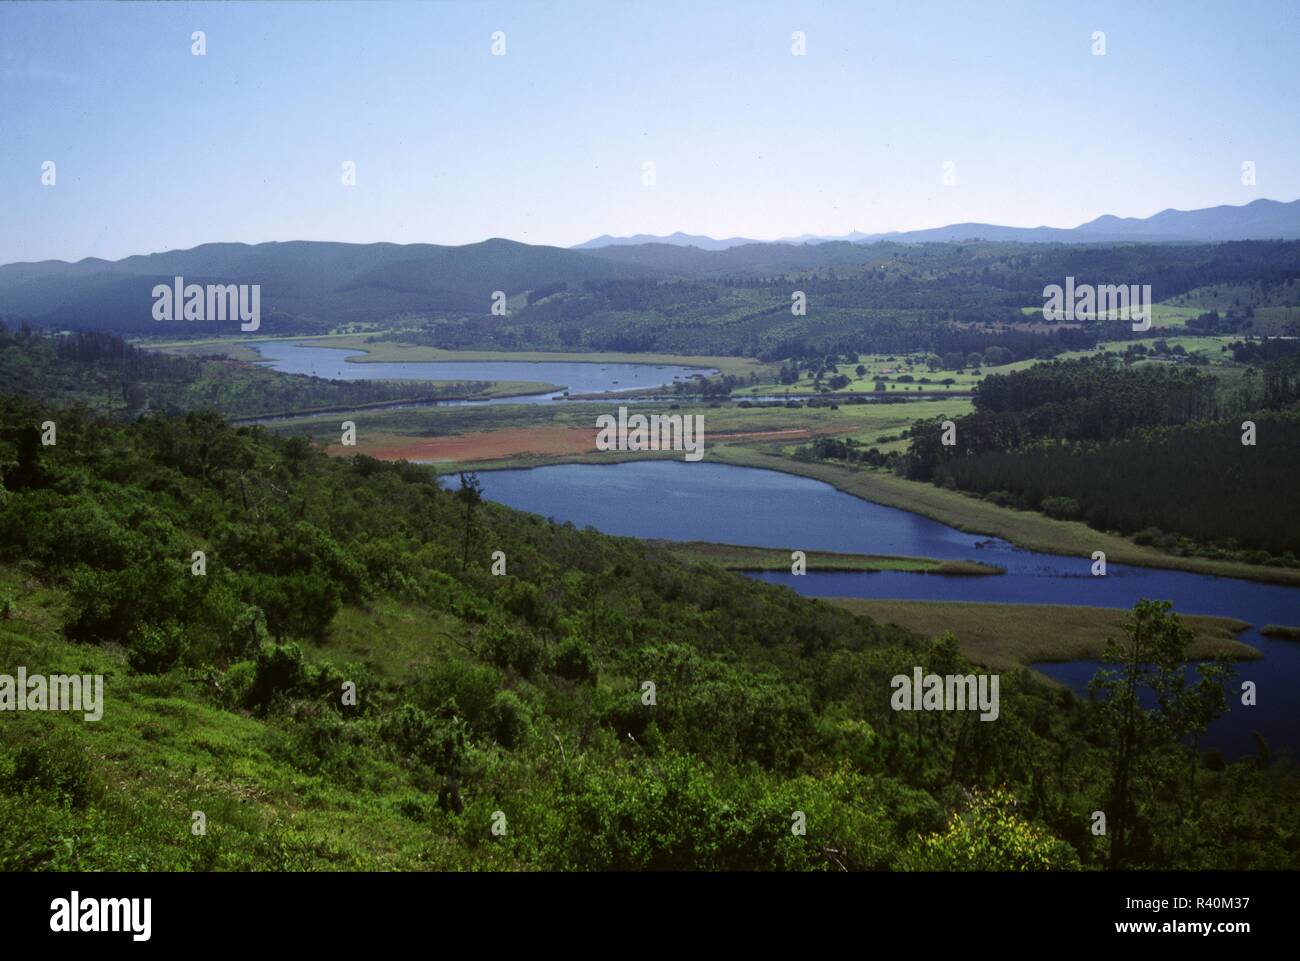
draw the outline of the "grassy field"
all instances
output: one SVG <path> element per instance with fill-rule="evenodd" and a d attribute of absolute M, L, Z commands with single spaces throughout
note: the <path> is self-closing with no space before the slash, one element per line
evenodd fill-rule
<path fill-rule="evenodd" d="M 558 402 L 480 407 L 394 408 L 356 412 L 349 418 L 357 423 L 357 452 L 386 459 L 445 460 L 502 467 L 517 466 L 516 457 L 532 454 L 542 455 L 529 460 L 529 465 L 572 462 L 575 457 L 593 452 L 597 416 L 616 411 L 616 402 Z M 904 404 L 846 404 L 837 408 L 738 407 L 734 404 L 679 403 L 675 412 L 703 417 L 707 450 L 748 442 L 772 442 L 787 455 L 817 436 L 849 438 L 882 451 L 905 450 L 908 443 L 901 433 L 918 417 L 959 416 L 972 410 L 969 398 L 951 398 L 944 401 L 920 401 Z M 267 426 L 282 433 L 304 434 L 325 445 L 339 442 L 338 415 L 299 418 Z M 673 407 L 667 403 L 638 404 L 636 410 L 645 414 L 667 414 Z M 585 442 L 555 443 L 556 434 L 585 432 Z M 536 446 L 525 441 L 527 431 L 536 434 Z"/>
<path fill-rule="evenodd" d="M 883 453 L 907 450 L 909 440 L 900 436 L 902 431 L 909 428 L 915 421 L 937 417 L 954 418 L 970 413 L 974 408 L 972 401 L 964 396 L 944 399 L 911 401 L 906 404 L 877 404 L 841 405 L 838 412 L 843 418 L 843 433 L 835 435 L 856 440 L 867 448 L 875 447 Z M 792 451 L 797 444 L 786 445 L 786 452 Z"/>
<path fill-rule="evenodd" d="M 380 597 L 366 609 L 343 606 L 331 624 L 328 643 L 313 648 L 312 653 L 318 662 L 329 663 L 345 671 L 348 664 L 363 663 L 380 678 L 401 682 L 414 678 L 425 668 L 456 652 L 456 644 L 451 638 L 465 635 L 464 623 L 450 614 L 413 604 L 403 603 L 389 597 Z"/>
<path fill-rule="evenodd" d="M 204 357 L 217 356 L 253 363 L 264 359 L 260 353 L 246 344 L 233 342 L 205 342 L 200 344 L 156 346 L 145 344 L 141 345 L 162 353 L 178 356 Z"/>
<path fill-rule="evenodd" d="M 851 378 L 848 386 L 839 389 L 834 393 L 876 396 L 879 392 L 874 389 L 878 378 L 886 383 L 886 394 L 967 393 L 983 379 L 984 372 L 976 373 L 972 369 L 931 371 L 927 366 L 910 364 L 906 355 L 869 354 L 860 356 L 858 364 L 839 364 L 837 372 Z M 806 371 L 796 384 L 782 384 L 775 380 L 735 391 L 734 395 L 738 400 L 748 396 L 789 396 L 799 398 L 818 394 L 818 385 Z M 1016 369 L 1014 364 L 988 368 L 988 372 L 996 373 Z M 904 376 L 911 376 L 914 382 L 902 382 L 897 379 Z M 865 372 L 861 376 L 856 373 L 857 366 L 862 366 Z M 949 385 L 942 381 L 953 381 Z"/>
<path fill-rule="evenodd" d="M 997 566 L 967 561 L 946 561 L 929 558 L 873 555 L 820 551 L 806 551 L 806 567 L 807 571 L 851 571 L 866 572 L 895 571 L 952 575 L 994 575 L 1004 573 L 1004 569 Z M 662 548 L 687 561 L 719 565 L 729 570 L 748 571 L 790 571 L 792 567 L 791 550 L 693 541 L 687 542 L 652 541 Z"/>
<path fill-rule="evenodd" d="M 618 401 L 562 401 L 534 404 L 448 407 L 376 411 L 356 416 L 360 444 L 362 435 L 371 432 L 415 438 L 519 428 L 579 427 L 596 429 L 596 416 L 617 411 Z M 793 409 L 779 407 L 741 409 L 735 405 L 681 402 L 673 413 L 700 414 L 704 417 L 705 435 L 752 432 L 813 430 L 853 433 L 898 427 L 911 421 L 889 405 L 878 408 L 882 413 L 876 418 L 857 407 Z M 337 435 L 336 418 L 314 420 L 304 419 L 273 427 L 287 433 L 306 434 L 324 442 Z M 637 404 L 636 412 L 669 414 L 673 402 Z"/>
<path fill-rule="evenodd" d="M 963 655 L 992 670 L 1005 670 L 1037 663 L 1100 658 L 1108 638 L 1122 638 L 1126 611 L 1082 606 L 1009 604 L 836 598 L 827 602 L 884 623 L 896 624 L 932 637 L 950 629 L 958 639 Z M 1231 618 L 1182 615 L 1181 621 L 1196 633 L 1190 651 L 1192 658 L 1211 659 L 1222 651 L 1239 660 L 1256 660 L 1264 656 L 1255 648 L 1236 639 L 1236 634 L 1250 625 Z"/>
<path fill-rule="evenodd" d="M 1207 311 L 1205 309 L 1186 306 L 1179 306 L 1172 303 L 1157 303 L 1152 305 L 1151 324 L 1153 328 L 1184 328 L 1188 319 L 1194 319 Z M 1020 309 L 1024 315 L 1042 317 L 1043 307 L 1039 305 Z M 1113 310 L 1106 313 L 1106 319 L 1128 319 L 1128 310 Z"/>
<path fill-rule="evenodd" d="M 465 381 L 394 381 L 390 383 L 404 383 L 428 385 L 432 391 L 449 390 L 447 394 L 439 394 L 435 397 L 375 402 L 368 404 L 302 408 L 270 412 L 231 419 L 235 423 L 266 419 L 294 418 L 299 419 L 328 418 L 331 424 L 339 421 L 339 416 L 350 417 L 359 413 L 370 413 L 398 409 L 435 409 L 437 404 L 459 400 L 485 400 L 555 392 L 558 388 L 554 385 L 536 382 L 514 381 L 494 381 L 482 390 L 471 390 Z"/>
<path fill-rule="evenodd" d="M 239 359 L 260 359 L 260 355 L 243 345 L 255 342 L 310 339 L 314 342 L 327 341 L 321 346 L 335 346 L 334 340 L 364 336 L 354 332 L 348 333 L 312 334 L 299 338 L 276 334 L 251 335 L 241 334 L 232 336 L 176 340 L 156 340 L 148 338 L 133 338 L 130 343 L 138 347 L 168 353 L 182 354 L 191 353 L 202 354 L 207 353 L 235 357 Z"/>
<path fill-rule="evenodd" d="M 838 370 L 852 381 L 834 393 L 879 396 L 882 392 L 876 390 L 877 381 L 884 381 L 886 396 L 934 394 L 968 394 L 989 375 L 1009 373 L 1029 368 L 1040 361 L 1024 360 L 997 366 L 934 371 L 923 365 L 909 364 L 905 355 L 874 355 L 861 355 L 860 364 L 866 372 L 860 376 L 855 372 L 858 365 L 840 364 Z M 1186 314 L 1195 316 L 1204 311 L 1155 304 L 1152 319 L 1153 328 L 1166 328 L 1168 332 L 1157 332 L 1144 339 L 1101 342 L 1096 349 L 1064 352 L 1058 358 L 1065 360 L 1091 357 L 1103 352 L 1122 354 L 1131 345 L 1142 345 L 1152 351 L 1157 340 L 1163 340 L 1171 350 L 1180 345 L 1188 354 L 1201 352 L 1212 365 L 1231 365 L 1233 359 L 1223 348 L 1238 337 L 1186 335 L 1183 323 Z M 800 398 L 819 394 L 819 385 L 806 373 L 797 383 L 788 385 L 773 381 L 746 387 L 733 392 L 737 400 L 749 396 L 770 396 Z M 912 382 L 902 382 L 901 377 L 912 377 Z"/>
<path fill-rule="evenodd" d="M 907 441 L 900 435 L 915 419 L 939 416 L 956 417 L 973 409 L 967 397 L 899 404 L 870 404 L 794 409 L 783 407 L 742 408 L 734 404 L 679 403 L 675 412 L 703 415 L 706 442 L 712 450 L 724 434 L 732 437 L 727 443 L 744 442 L 733 435 L 753 433 L 797 432 L 781 447 L 787 454 L 805 442 L 811 434 L 854 439 L 884 452 L 906 449 Z M 391 450 L 405 442 L 413 446 L 428 438 L 516 429 L 595 428 L 597 416 L 617 409 L 615 401 L 585 402 L 570 401 L 540 404 L 357 411 L 358 448 L 363 454 L 377 449 Z M 318 418 L 301 418 L 270 426 L 275 431 L 307 435 L 323 445 L 337 442 L 339 418 L 323 416 Z M 638 404 L 637 411 L 649 414 L 670 412 L 670 403 Z M 553 462 L 563 462 L 567 453 Z"/>

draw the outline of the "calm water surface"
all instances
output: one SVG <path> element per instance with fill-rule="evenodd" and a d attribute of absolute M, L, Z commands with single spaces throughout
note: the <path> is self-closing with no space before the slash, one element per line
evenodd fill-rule
<path fill-rule="evenodd" d="M 693 376 L 715 374 L 715 369 L 649 364 L 568 362 L 478 361 L 364 363 L 348 362 L 347 358 L 363 356 L 365 352 L 357 349 L 308 346 L 292 341 L 256 341 L 245 344 L 261 354 L 266 365 L 281 372 L 345 380 L 378 379 L 387 380 L 518 381 L 542 382 L 559 385 L 572 394 L 635 390 L 668 385 L 688 380 Z M 467 404 L 546 403 L 564 396 L 562 391 L 476 401 L 441 401 L 444 405 Z"/>

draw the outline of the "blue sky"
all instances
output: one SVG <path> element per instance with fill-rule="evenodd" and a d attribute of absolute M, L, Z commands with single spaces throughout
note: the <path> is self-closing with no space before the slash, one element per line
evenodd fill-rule
<path fill-rule="evenodd" d="M 587 3 L 0 3 L 0 261 L 126 256 L 217 241 L 318 240 L 467 243 L 495 236 L 566 246 L 603 234 L 686 232 L 757 237 L 913 229 L 963 221 L 1070 227 L 1104 213 L 1143 217 L 1160 210 L 1300 197 L 1300 2 L 923 2 L 769 3 L 604 1 Z M 206 31 L 207 55 L 190 54 L 194 30 Z M 57 163 L 57 185 L 41 185 L 42 162 Z M 346 160 L 357 163 L 357 186 L 339 183 Z M 1257 185 L 1241 184 L 1241 163 L 1256 163 Z M 808 38 L 805 57 L 790 53 L 794 30 Z M 1093 31 L 1106 32 L 1106 56 L 1092 55 Z M 492 56 L 491 34 L 506 34 L 506 56 Z M 943 162 L 955 163 L 956 185 L 941 184 Z M 646 161 L 655 163 L 656 184 L 641 183 Z"/>

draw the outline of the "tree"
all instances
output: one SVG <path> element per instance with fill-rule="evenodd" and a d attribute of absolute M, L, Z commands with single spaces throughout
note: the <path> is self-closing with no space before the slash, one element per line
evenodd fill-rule
<path fill-rule="evenodd" d="M 1232 671 L 1226 660 L 1197 667 L 1198 680 L 1189 684 L 1187 651 L 1193 634 L 1172 611 L 1172 602 L 1142 599 L 1136 604 L 1125 625 L 1125 639 L 1108 640 L 1102 663 L 1116 666 L 1116 670 L 1101 669 L 1090 684 L 1090 695 L 1101 700 L 1098 716 L 1100 731 L 1112 753 L 1107 808 L 1111 842 L 1107 867 L 1117 869 L 1129 860 L 1146 816 L 1139 801 L 1154 793 L 1159 761 L 1167 755 L 1190 751 L 1194 778 L 1195 740 L 1226 708 L 1222 685 Z M 1191 738 L 1190 747 L 1179 743 Z M 1154 708 L 1142 704 L 1154 700 Z"/>
<path fill-rule="evenodd" d="M 470 546 L 472 537 L 474 512 L 482 500 L 482 488 L 475 472 L 460 472 L 459 477 L 461 486 L 457 493 L 457 497 L 465 506 L 464 540 L 463 545 L 462 570 L 467 569 Z"/>
<path fill-rule="evenodd" d="M 988 366 L 999 366 L 1010 362 L 1012 358 L 1011 352 L 1006 348 L 995 345 L 990 345 L 985 350 L 983 355 L 984 359 L 984 363 Z"/>

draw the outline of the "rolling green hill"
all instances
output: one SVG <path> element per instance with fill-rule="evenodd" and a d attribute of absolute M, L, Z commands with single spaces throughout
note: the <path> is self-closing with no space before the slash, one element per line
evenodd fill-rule
<path fill-rule="evenodd" d="M 646 276 L 646 268 L 619 267 L 579 252 L 496 239 L 463 246 L 319 243 L 207 244 L 188 250 L 132 257 L 116 262 L 88 259 L 72 264 L 52 262 L 0 266 L 0 318 L 21 319 L 56 328 L 84 328 L 160 335 L 238 333 L 237 321 L 155 321 L 151 315 L 153 286 L 183 276 L 187 284 L 261 284 L 262 332 L 298 333 L 326 331 L 339 324 L 419 313 L 463 312 L 489 314 L 493 290 L 512 296 L 547 284 Z"/>
<path fill-rule="evenodd" d="M 891 708 L 891 678 L 919 668 L 940 673 L 978 672 L 947 633 L 931 640 L 644 543 L 575 529 L 440 487 L 427 467 L 328 457 L 302 438 L 281 438 L 202 414 L 114 423 L 38 399 L 0 398 L 0 658 L 5 672 L 101 674 L 106 680 L 103 719 L 33 710 L 0 717 L 0 870 L 560 869 L 1000 870 L 1096 867 L 1294 867 L 1300 859 L 1297 783 L 1284 766 L 1195 755 L 1150 713 L 1130 773 L 1132 840 L 1119 855 L 1089 831 L 1090 813 L 1107 803 L 1118 714 L 1006 670 L 995 724 L 962 712 L 898 712 Z M 1145 627 L 1184 641 L 1164 613 L 1139 608 Z M 57 423 L 57 444 L 42 445 L 40 424 Z M 192 833 L 194 811 L 205 815 L 206 834 Z M 790 831 L 802 812 L 807 833 Z"/>

